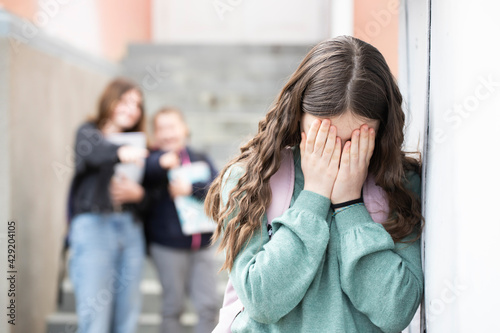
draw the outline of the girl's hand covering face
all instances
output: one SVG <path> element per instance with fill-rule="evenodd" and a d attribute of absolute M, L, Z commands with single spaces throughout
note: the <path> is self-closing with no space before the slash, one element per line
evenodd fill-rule
<path fill-rule="evenodd" d="M 331 125 L 329 118 L 324 120 L 314 120 L 308 131 L 307 137 L 303 131 L 301 134 L 300 153 L 301 151 L 301 165 L 304 176 L 304 190 L 311 191 L 328 198 L 332 195 L 333 186 L 339 170 L 339 164 L 341 153 L 341 139 L 337 137 L 337 131 L 336 127 Z"/>
<path fill-rule="evenodd" d="M 331 195 L 331 202 L 335 204 L 357 199 L 361 197 L 361 190 L 367 176 L 369 163 L 372 156 L 375 145 L 375 130 L 369 127 L 365 124 L 359 129 L 354 130 L 352 134 L 351 140 L 345 143 L 341 157 L 340 166 Z"/>

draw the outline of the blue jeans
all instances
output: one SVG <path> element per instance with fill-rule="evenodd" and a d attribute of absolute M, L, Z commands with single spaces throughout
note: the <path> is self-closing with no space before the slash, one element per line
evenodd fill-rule
<path fill-rule="evenodd" d="M 75 216 L 71 223 L 69 235 L 71 250 L 71 256 L 69 266 L 70 277 L 74 286 L 78 319 L 78 333 L 132 333 L 136 331 L 141 308 L 140 285 L 145 254 L 145 247 L 142 229 L 142 224 L 134 222 L 132 214 L 128 213 L 117 213 L 105 214 L 85 213 Z"/>

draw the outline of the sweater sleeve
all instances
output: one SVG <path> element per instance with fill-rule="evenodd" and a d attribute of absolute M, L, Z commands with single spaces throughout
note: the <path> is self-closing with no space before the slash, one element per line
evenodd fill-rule
<path fill-rule="evenodd" d="M 149 153 L 151 154 L 146 158 L 145 165 L 145 169 L 144 178 L 143 182 L 145 186 L 155 185 L 162 181 L 168 182 L 167 174 L 167 170 L 163 169 L 160 164 L 160 159 L 164 152 L 160 150 Z"/>
<path fill-rule="evenodd" d="M 270 241 L 267 231 L 267 222 L 265 218 L 261 221 L 262 226 L 244 245 L 236 257 L 230 274 L 230 278 L 237 293 L 249 316 L 257 322 L 266 323 L 274 323 L 287 314 L 300 303 L 315 276 L 319 266 L 325 259 L 325 252 L 329 239 L 329 226 L 326 220 L 329 211 L 330 199 L 308 191 L 302 191 L 292 206 L 279 217 L 272 222 L 274 233 Z M 229 191 L 235 187 L 242 171 L 234 168 L 223 189 L 223 200 L 227 203 Z"/>
<path fill-rule="evenodd" d="M 406 243 L 394 243 L 390 235 L 382 225 L 374 222 L 363 204 L 357 204 L 339 212 L 335 217 L 335 222 L 340 235 L 339 252 L 340 275 L 342 289 L 356 308 L 369 317 L 370 320 L 384 332 L 399 332 L 406 328 L 412 319 L 420 303 L 423 291 L 423 275 L 421 263 L 420 240 Z M 413 173 L 408 176 L 409 185 L 416 194 L 420 195 L 420 179 L 418 175 Z M 416 231 L 403 240 L 407 241 L 415 239 L 418 235 Z"/>
<path fill-rule="evenodd" d="M 78 129 L 75 143 L 76 161 L 77 167 L 83 161 L 85 165 L 94 168 L 98 168 L 104 165 L 114 164 L 119 162 L 117 151 L 120 146 L 112 143 L 105 139 L 101 131 L 99 131 L 92 123 L 85 123 Z"/>

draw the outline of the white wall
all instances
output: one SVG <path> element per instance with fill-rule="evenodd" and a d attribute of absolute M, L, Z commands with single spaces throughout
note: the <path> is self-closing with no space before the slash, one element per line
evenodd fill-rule
<path fill-rule="evenodd" d="M 153 0 L 153 42 L 162 43 L 168 42 L 187 43 L 277 43 L 281 44 L 294 43 L 315 43 L 330 36 L 330 0 L 291 1 L 287 0 L 190 0 Z"/>
<path fill-rule="evenodd" d="M 331 37 L 343 35 L 354 35 L 354 0 L 332 0 L 330 6 L 331 16 L 330 23 L 331 21 L 330 27 L 331 31 L 330 32 Z"/>
<path fill-rule="evenodd" d="M 498 63 L 500 52 L 500 46 L 496 41 L 500 26 L 497 14 L 500 10 L 500 3 L 487 0 L 470 1 L 464 0 L 447 0 L 432 3 L 432 30 L 430 85 L 430 151 L 428 167 L 427 215 L 428 219 L 426 269 L 430 274 L 427 283 L 427 312 L 429 332 L 440 332 L 444 330 L 456 332 L 500 332 L 498 313 L 500 309 L 499 263 L 500 245 L 500 217 L 497 210 L 500 198 L 498 191 L 500 185 L 499 162 L 500 140 L 497 127 L 500 122 L 500 114 L 497 106 L 500 101 L 500 69 Z"/>
<path fill-rule="evenodd" d="M 406 151 L 418 151 L 422 153 L 423 163 L 426 164 L 426 137 L 428 114 L 428 84 L 429 64 L 428 59 L 429 51 L 428 46 L 429 32 L 428 28 L 429 22 L 429 9 L 427 1 L 417 0 L 404 0 L 400 2 L 399 21 L 399 72 L 398 83 L 404 98 L 404 108 L 406 116 L 406 131 L 404 147 Z M 425 326 L 425 321 L 421 319 L 421 312 L 426 312 L 420 308 L 409 328 L 403 333 L 413 333 L 420 332 L 420 328 Z M 422 207 L 425 211 L 426 174 L 425 169 L 422 178 L 422 190 L 423 196 Z M 422 246 L 424 250 L 422 254 L 423 264 L 425 269 L 425 240 L 426 230 L 424 229 L 422 240 Z"/>
<path fill-rule="evenodd" d="M 0 150 L 2 157 L 0 160 L 0 208 L 0 256 L 3 260 L 0 261 L 0 269 L 4 274 L 5 278 L 0 279 L 0 308 L 7 310 L 7 306 L 11 306 L 7 291 L 10 287 L 10 283 L 6 278 L 6 272 L 10 270 L 8 266 L 8 223 L 11 216 L 11 181 L 9 177 L 10 173 L 10 160 L 5 157 L 10 155 L 10 141 L 9 128 L 10 120 L 9 109 L 8 98 L 10 91 L 8 82 L 5 78 L 10 76 L 10 72 L 9 68 L 10 62 L 10 50 L 8 40 L 0 38 L 0 99 L 3 103 L 0 103 Z M 0 332 L 10 333 L 12 325 L 7 322 L 12 319 L 6 316 L 8 312 L 5 313 L 0 323 Z M 1 17 L 0 19 L 0 27 L 1 25 Z"/>
<path fill-rule="evenodd" d="M 399 60 L 399 67 L 398 84 L 404 97 L 404 109 L 406 116 L 407 129 L 405 139 L 405 149 L 409 151 L 413 151 L 417 150 L 423 152 L 424 148 L 424 140 L 426 131 L 428 79 L 428 21 L 429 19 L 427 2 L 422 0 L 403 0 L 400 5 L 399 20 L 400 24 L 399 29 L 399 48 L 398 52 Z"/>
<path fill-rule="evenodd" d="M 475 1 L 457 0 L 432 1 L 430 12 L 428 3 L 407 0 L 409 29 L 406 40 L 410 54 L 408 86 L 406 90 L 413 112 L 425 106 L 425 97 L 421 90 L 427 86 L 421 75 L 427 72 L 425 57 L 420 57 L 425 49 L 426 13 L 431 13 L 428 127 L 429 135 L 426 139 L 425 207 L 426 227 L 425 235 L 426 315 L 427 332 L 500 332 L 500 322 L 498 315 L 500 308 L 500 267 L 498 257 L 500 253 L 500 217 L 496 209 L 499 205 L 500 196 L 497 191 L 500 185 L 499 166 L 500 139 L 497 127 L 500 122 L 500 114 L 497 106 L 500 101 L 500 68 L 498 64 L 500 46 L 496 41 L 500 26 L 497 14 L 500 10 L 500 3 L 486 0 Z"/>
<path fill-rule="evenodd" d="M 103 55 L 101 36 L 102 29 L 99 25 L 99 13 L 97 9 L 95 1 L 67 0 L 47 1 L 39 0 L 39 10 L 35 16 L 35 23 L 51 37 L 60 39 L 69 44 L 87 52 L 99 56 Z"/>
<path fill-rule="evenodd" d="M 66 198 L 73 171 L 73 160 L 72 147 L 76 128 L 94 109 L 97 98 L 107 81 L 118 73 L 118 68 L 104 61 L 98 62 L 93 57 L 82 56 L 81 52 L 67 45 L 63 46 L 41 33 L 26 44 L 17 42 L 12 36 L 21 36 L 26 22 L 0 9 L 0 220 L 0 269 L 3 275 L 0 284 L 0 303 L 2 317 L 0 332 L 25 333 L 37 333 L 46 332 L 46 317 L 56 309 L 57 279 L 61 263 L 60 256 L 67 224 L 66 217 Z M 16 223 L 15 237 L 16 244 L 14 268 L 7 267 L 8 220 Z M 7 303 L 15 299 L 16 311 L 15 327 L 7 324 Z M 11 286 L 5 278 L 15 274 L 15 296 L 7 296 L 7 288 Z M 7 274 L 11 270 L 18 272 Z"/>

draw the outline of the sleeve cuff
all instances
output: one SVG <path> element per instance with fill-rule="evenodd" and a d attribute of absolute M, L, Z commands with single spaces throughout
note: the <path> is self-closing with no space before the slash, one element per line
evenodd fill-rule
<path fill-rule="evenodd" d="M 299 195 L 294 203 L 292 207 L 303 211 L 307 211 L 312 214 L 316 215 L 325 220 L 327 220 L 330 209 L 331 202 L 329 198 L 323 196 L 313 192 L 305 190 L 303 190 Z"/>
<path fill-rule="evenodd" d="M 341 209 L 335 212 L 334 216 L 336 225 L 338 230 L 341 234 L 355 228 L 372 223 L 375 224 L 368 211 L 363 203 L 358 203 Z"/>
<path fill-rule="evenodd" d="M 114 156 L 113 164 L 114 163 L 120 163 L 120 160 L 118 154 L 118 152 L 119 148 L 123 145 L 114 145 L 114 147 L 112 149 L 112 153 Z"/>

